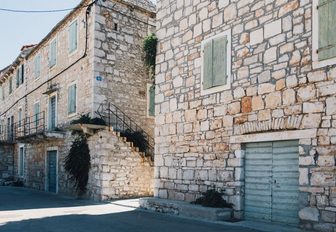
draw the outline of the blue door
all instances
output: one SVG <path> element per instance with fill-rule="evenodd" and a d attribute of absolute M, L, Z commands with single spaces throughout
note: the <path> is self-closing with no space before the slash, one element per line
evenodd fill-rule
<path fill-rule="evenodd" d="M 48 151 L 47 156 L 47 169 L 48 187 L 48 191 L 51 192 L 56 193 L 57 191 L 57 155 L 57 151 Z"/>

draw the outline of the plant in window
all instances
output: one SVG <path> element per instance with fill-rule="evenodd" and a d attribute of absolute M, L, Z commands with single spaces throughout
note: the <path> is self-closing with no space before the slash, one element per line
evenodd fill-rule
<path fill-rule="evenodd" d="M 154 79 L 155 71 L 156 56 L 158 39 L 154 33 L 149 34 L 144 40 L 143 44 L 143 48 L 145 55 L 145 63 L 149 71 L 150 75 L 151 78 Z"/>

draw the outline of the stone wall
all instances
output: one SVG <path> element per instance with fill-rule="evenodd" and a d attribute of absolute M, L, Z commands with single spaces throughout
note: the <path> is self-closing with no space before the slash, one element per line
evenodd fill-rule
<path fill-rule="evenodd" d="M 103 3 L 103 6 L 96 6 L 95 11 L 96 16 L 95 33 L 94 75 L 102 77 L 101 81 L 94 81 L 94 107 L 98 107 L 103 101 L 107 100 L 118 107 L 137 123 L 153 137 L 154 119 L 147 116 L 147 83 L 153 83 L 150 79 L 143 60 L 144 55 L 142 49 L 143 40 L 150 32 L 155 30 L 154 11 L 136 9 L 130 10 L 130 6 L 118 1 L 109 0 Z M 134 4 L 131 0 L 128 4 Z M 119 12 L 127 12 L 126 15 Z"/>
<path fill-rule="evenodd" d="M 10 179 L 13 178 L 13 161 L 14 163 L 13 156 L 13 146 L 11 145 L 0 145 L 0 183 L 2 182 Z"/>
<path fill-rule="evenodd" d="M 153 194 L 153 165 L 149 158 L 144 158 L 142 154 L 136 151 L 136 148 L 132 147 L 125 139 L 119 136 L 114 132 L 110 132 L 106 130 L 100 132 L 89 138 L 88 142 L 91 156 L 91 167 L 89 176 L 88 193 L 90 197 L 96 200 L 105 200 L 145 196 L 149 196 Z"/>
<path fill-rule="evenodd" d="M 244 205 L 244 144 L 248 138 L 257 135 L 264 140 L 277 140 L 277 136 L 290 138 L 292 129 L 294 134 L 293 138 L 299 139 L 300 147 L 300 190 L 302 203 L 299 216 L 304 227 L 319 230 L 332 231 L 335 226 L 336 173 L 335 168 L 336 144 L 335 135 L 336 69 L 335 65 L 317 69 L 312 69 L 312 1 L 287 0 L 281 1 L 251 0 L 229 1 L 183 1 L 161 0 L 157 2 L 157 33 L 159 40 L 156 73 L 156 124 L 155 131 L 156 145 L 155 168 L 155 197 L 192 201 L 210 186 L 214 186 L 225 193 L 225 198 L 235 205 L 236 217 L 243 217 Z M 201 41 L 231 29 L 232 39 L 232 63 L 231 88 L 225 91 L 201 96 Z M 274 131 L 283 132 L 282 134 L 263 134 Z M 311 136 L 300 138 L 312 129 Z"/>

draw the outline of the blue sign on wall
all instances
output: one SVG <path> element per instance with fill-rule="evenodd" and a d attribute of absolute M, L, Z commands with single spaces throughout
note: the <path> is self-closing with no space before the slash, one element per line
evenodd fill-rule
<path fill-rule="evenodd" d="M 102 81 L 103 78 L 100 76 L 96 76 L 96 80 L 98 81 Z"/>

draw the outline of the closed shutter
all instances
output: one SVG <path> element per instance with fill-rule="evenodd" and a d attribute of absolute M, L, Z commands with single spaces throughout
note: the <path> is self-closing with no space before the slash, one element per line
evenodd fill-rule
<path fill-rule="evenodd" d="M 153 84 L 149 89 L 149 113 L 148 111 L 149 116 L 155 116 L 155 87 Z"/>
<path fill-rule="evenodd" d="M 228 44 L 227 36 L 221 36 L 223 37 L 216 38 L 208 42 L 204 45 L 203 56 L 203 89 L 207 89 L 227 84 L 227 42 Z"/>
<path fill-rule="evenodd" d="M 36 55 L 35 62 L 35 78 L 38 78 L 40 75 L 40 67 L 41 57 L 39 54 L 37 57 Z"/>
<path fill-rule="evenodd" d="M 14 78 L 10 77 L 9 82 L 9 94 L 11 94 L 13 90 L 13 79 Z"/>
<path fill-rule="evenodd" d="M 71 114 L 76 112 L 76 85 L 73 85 L 68 88 L 68 113 Z"/>
<path fill-rule="evenodd" d="M 320 0 L 318 8 L 319 26 L 319 48 L 318 52 L 319 60 L 324 60 L 336 57 L 336 1 L 332 0 Z"/>
<path fill-rule="evenodd" d="M 18 88 L 20 84 L 20 68 L 18 68 L 16 72 L 16 87 Z"/>
<path fill-rule="evenodd" d="M 213 46 L 213 41 L 211 40 L 204 45 L 204 54 L 203 73 L 203 89 L 208 89 L 212 87 L 212 60 L 213 54 L 212 56 Z"/>
<path fill-rule="evenodd" d="M 56 53 L 57 55 L 56 46 L 56 40 L 53 40 L 50 45 L 49 58 L 49 63 L 50 67 L 54 66 L 56 63 Z"/>
<path fill-rule="evenodd" d="M 34 112 L 35 126 L 37 128 L 39 124 L 39 117 L 40 109 L 40 105 L 39 103 L 35 103 L 34 108 Z"/>
<path fill-rule="evenodd" d="M 224 37 L 216 39 L 214 39 L 213 44 L 213 87 L 217 86 L 224 85 L 227 83 L 227 38 L 225 35 Z"/>
<path fill-rule="evenodd" d="M 76 21 L 72 23 L 69 28 L 69 52 L 71 52 L 77 49 L 77 21 Z"/>

